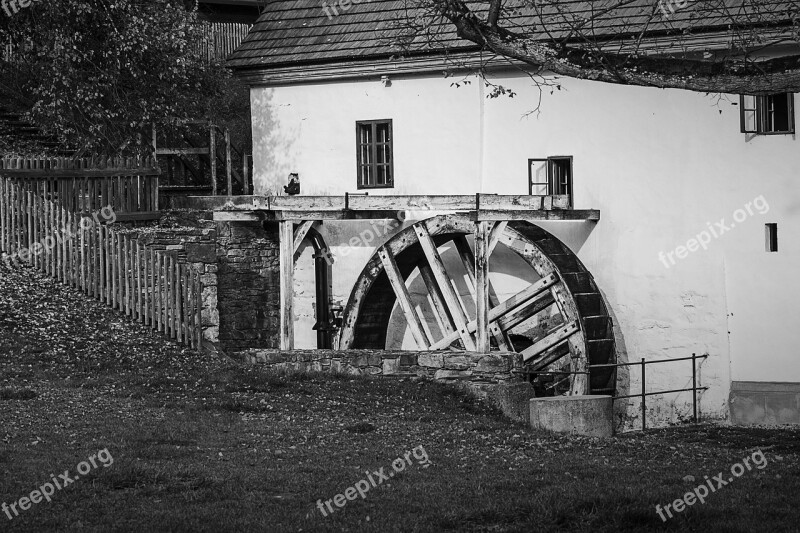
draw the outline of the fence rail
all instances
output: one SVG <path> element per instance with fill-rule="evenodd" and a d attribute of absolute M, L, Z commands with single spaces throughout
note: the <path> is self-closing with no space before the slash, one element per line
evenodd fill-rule
<path fill-rule="evenodd" d="M 158 211 L 159 171 L 154 159 L 141 159 L 129 158 L 113 160 L 95 159 L 72 160 L 65 158 L 7 158 L 0 159 L 0 176 L 13 180 L 16 186 L 41 198 L 58 203 L 70 212 L 94 212 L 106 206 L 111 206 L 117 214 L 150 214 L 149 218 L 155 218 Z"/>
<path fill-rule="evenodd" d="M 52 189 L 42 186 L 47 180 L 26 180 L 4 177 L 0 173 L 0 251 L 5 252 L 1 259 L 6 266 L 30 265 L 67 286 L 73 287 L 179 342 L 197 348 L 202 341 L 202 288 L 199 274 L 187 264 L 179 260 L 175 252 L 159 250 L 144 245 L 135 237 L 112 229 L 106 223 L 117 219 L 112 206 L 114 196 L 104 197 L 101 193 L 89 195 L 90 201 L 74 204 L 52 200 Z M 111 203 L 93 212 L 98 199 L 107 198 Z M 38 183 L 37 187 L 30 187 L 29 183 Z"/>

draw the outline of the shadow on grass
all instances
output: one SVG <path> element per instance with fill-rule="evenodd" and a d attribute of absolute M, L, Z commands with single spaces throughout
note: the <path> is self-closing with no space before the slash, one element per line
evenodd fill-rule
<path fill-rule="evenodd" d="M 29 400 L 35 398 L 38 394 L 32 390 L 28 389 L 17 389 L 10 387 L 0 388 L 0 400 Z"/>

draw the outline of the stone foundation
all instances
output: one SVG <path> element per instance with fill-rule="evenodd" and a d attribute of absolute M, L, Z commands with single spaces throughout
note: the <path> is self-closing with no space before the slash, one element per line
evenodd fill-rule
<path fill-rule="evenodd" d="M 245 362 L 264 365 L 276 370 L 319 371 L 330 371 L 361 375 L 406 376 L 426 377 L 439 380 L 475 382 L 505 383 L 515 379 L 511 371 L 520 355 L 509 352 L 494 352 L 487 354 L 468 352 L 427 352 L 360 350 L 337 351 L 333 350 L 299 350 L 287 351 L 256 349 L 250 349 L 236 353 L 233 357 Z"/>

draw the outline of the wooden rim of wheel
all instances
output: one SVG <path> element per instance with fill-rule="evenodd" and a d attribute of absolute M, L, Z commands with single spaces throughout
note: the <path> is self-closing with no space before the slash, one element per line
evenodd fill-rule
<path fill-rule="evenodd" d="M 462 300 L 451 284 L 438 250 L 441 245 L 451 241 L 462 261 L 473 297 L 475 293 L 475 259 L 466 237 L 474 232 L 476 224 L 465 215 L 442 215 L 418 222 L 402 230 L 379 248 L 361 272 L 345 308 L 338 343 L 339 349 L 385 349 L 388 324 L 395 302 L 399 304 L 419 351 L 444 350 L 457 344 L 469 351 L 475 351 L 476 320 L 470 320 L 465 308 L 475 302 Z M 494 223 L 489 234 L 488 245 L 489 254 L 499 242 L 511 249 L 534 269 L 541 279 L 500 303 L 489 284 L 489 333 L 500 350 L 515 351 L 507 333 L 515 326 L 555 305 L 565 321 L 539 338 L 521 352 L 526 368 L 532 371 L 546 372 L 569 366 L 570 375 L 562 375 L 561 390 L 568 390 L 569 394 L 606 393 L 614 388 L 614 373 L 609 369 L 589 369 L 590 365 L 614 362 L 613 330 L 605 303 L 591 275 L 574 253 L 549 232 L 529 222 L 514 221 Z M 411 302 L 406 282 L 417 267 L 424 283 L 439 329 L 439 335 L 434 335 L 420 317 L 420 312 Z"/>

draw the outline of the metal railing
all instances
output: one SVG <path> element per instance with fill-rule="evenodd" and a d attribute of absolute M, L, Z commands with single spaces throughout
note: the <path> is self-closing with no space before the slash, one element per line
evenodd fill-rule
<path fill-rule="evenodd" d="M 630 366 L 639 366 L 641 370 L 641 393 L 622 395 L 612 395 L 613 401 L 631 398 L 641 398 L 642 430 L 646 430 L 646 397 L 651 396 L 682 392 L 692 392 L 693 400 L 693 422 L 697 423 L 699 419 L 697 396 L 697 391 L 709 389 L 706 387 L 697 387 L 697 360 L 708 358 L 708 353 L 698 356 L 694 352 L 691 357 L 684 357 L 671 359 L 653 360 L 648 361 L 642 358 L 640 362 L 616 363 L 589 365 L 588 369 L 599 368 L 614 368 Z M 646 383 L 646 365 L 655 364 L 692 360 L 692 387 L 686 388 L 647 392 Z M 588 371 L 579 372 L 557 371 L 523 371 L 513 372 L 526 375 L 573 374 L 589 374 Z"/>

